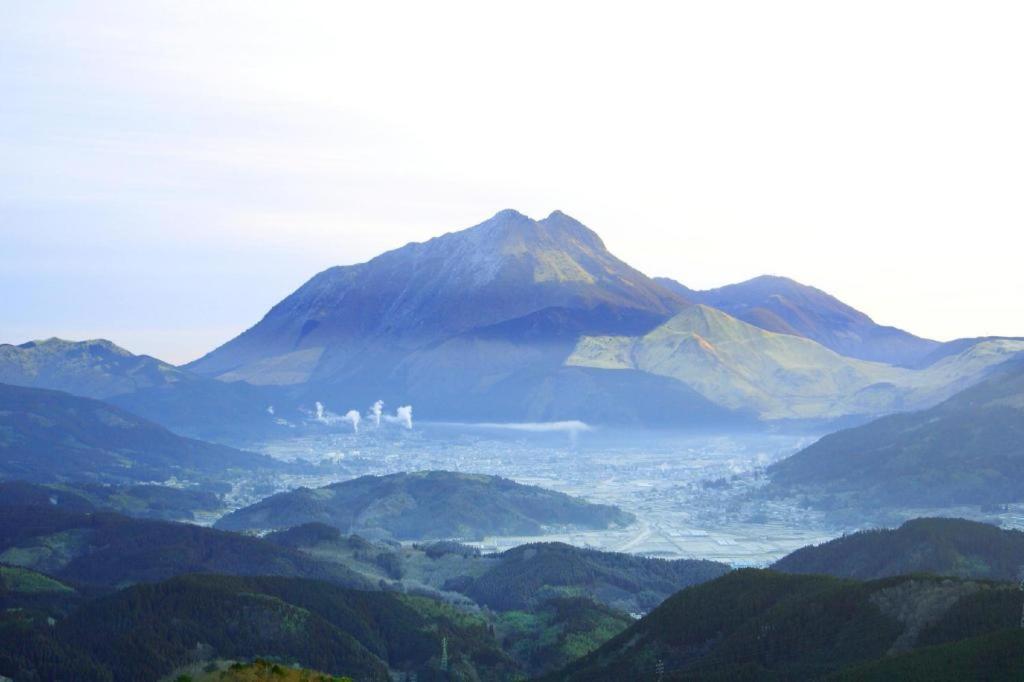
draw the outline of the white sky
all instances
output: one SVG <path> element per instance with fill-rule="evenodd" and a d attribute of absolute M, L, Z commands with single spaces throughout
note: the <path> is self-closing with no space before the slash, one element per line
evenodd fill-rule
<path fill-rule="evenodd" d="M 181 362 L 201 354 L 255 322 L 271 305 L 326 266 L 363 261 L 386 249 L 474 224 L 509 206 L 539 218 L 558 207 L 595 229 L 617 255 L 644 271 L 703 289 L 771 272 L 819 286 L 883 322 L 939 339 L 990 334 L 1024 335 L 1024 86 L 1024 4 L 1017 2 L 909 2 L 493 3 L 25 2 L 0 6 L 0 343 L 49 336 L 110 338 L 130 349 Z"/>

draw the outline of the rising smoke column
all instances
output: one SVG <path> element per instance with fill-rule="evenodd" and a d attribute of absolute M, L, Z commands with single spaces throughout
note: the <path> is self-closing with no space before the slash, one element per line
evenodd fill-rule
<path fill-rule="evenodd" d="M 377 400 L 371 407 L 369 413 L 370 416 L 373 420 L 375 427 L 379 427 L 381 423 L 384 402 L 381 400 Z"/>

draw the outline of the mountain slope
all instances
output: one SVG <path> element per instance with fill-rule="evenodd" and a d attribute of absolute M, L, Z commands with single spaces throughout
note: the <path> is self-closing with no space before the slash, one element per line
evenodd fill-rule
<path fill-rule="evenodd" d="M 928 406 L 981 379 L 990 368 L 1024 350 L 1024 342 L 1007 340 L 987 341 L 945 358 L 924 369 L 914 370 L 844 357 L 811 340 L 792 335 L 769 332 L 739 320 L 709 306 L 699 305 L 689 307 L 644 336 L 595 336 L 582 338 L 567 361 L 567 365 L 612 370 L 637 370 L 677 379 L 723 407 L 752 410 L 765 419 L 833 418 L 850 415 L 876 415 L 897 410 Z"/>
<path fill-rule="evenodd" d="M 191 364 L 187 368 L 203 374 L 258 383 L 294 384 L 311 381 L 332 382 L 370 370 L 380 378 L 396 361 L 410 351 L 473 329 L 490 326 L 547 308 L 589 309 L 602 305 L 617 309 L 635 309 L 666 317 L 686 304 L 682 299 L 608 253 L 598 235 L 559 211 L 538 222 L 509 209 L 472 228 L 405 246 L 358 265 L 335 267 L 320 273 L 274 307 L 255 327 Z"/>
<path fill-rule="evenodd" d="M 160 580 L 187 573 L 210 572 L 238 575 L 274 575 L 320 579 L 348 587 L 368 589 L 370 584 L 343 566 L 317 561 L 296 551 L 259 539 L 188 524 L 136 519 L 109 512 L 75 513 L 48 506 L 0 506 L 0 562 L 43 572 L 65 580 L 110 587 Z"/>
<path fill-rule="evenodd" d="M 1013 581 L 1019 578 L 1020 567 L 1024 564 L 1024 532 L 961 519 L 927 518 L 909 521 L 896 529 L 869 530 L 847 535 L 819 545 L 801 548 L 776 562 L 772 569 L 788 573 L 821 574 L 860 579 L 874 579 L 904 574 L 923 573 L 961 577 Z"/>
<path fill-rule="evenodd" d="M 609 606 L 630 612 L 641 612 L 652 609 L 667 596 L 685 587 L 715 578 L 729 571 L 728 565 L 712 561 L 692 560 L 671 561 L 585 549 L 559 543 L 534 543 L 507 550 L 498 556 L 494 566 L 474 579 L 464 581 L 457 579 L 458 591 L 465 593 L 478 603 L 499 610 L 526 609 L 552 598 L 583 595 Z"/>
<path fill-rule="evenodd" d="M 80 396 L 102 399 L 146 388 L 191 380 L 187 372 L 149 356 L 134 354 L 104 339 L 76 342 L 53 338 L 46 340 L 28 342 L 20 345 L 0 344 L 0 383 L 65 391 Z"/>
<path fill-rule="evenodd" d="M 844 356 L 898 365 L 913 365 L 940 346 L 938 342 L 920 338 L 896 328 L 876 324 L 871 318 L 819 289 L 799 283 L 789 278 L 765 275 L 743 282 L 709 290 L 694 291 L 668 278 L 656 278 L 658 282 L 694 302 L 710 306 L 767 331 L 801 336 L 815 341 Z"/>
<path fill-rule="evenodd" d="M 965 627 L 955 623 L 958 604 L 992 594 L 1020 609 L 1020 600 L 1015 587 L 923 577 L 902 577 L 864 583 L 823 576 L 797 576 L 743 568 L 713 581 L 683 590 L 603 646 L 549 678 L 560 681 L 649 679 L 696 680 L 826 679 L 840 670 L 926 644 L 935 644 L 1009 627 L 1014 623 L 1010 608 L 977 627 Z"/>
<path fill-rule="evenodd" d="M 414 672 L 422 679 L 444 679 L 439 662 L 442 638 L 446 638 L 452 672 L 468 679 L 509 679 L 515 668 L 494 642 L 482 620 L 423 600 L 387 593 L 349 590 L 321 582 L 294 578 L 191 575 L 155 584 L 136 585 L 83 606 L 48 631 L 51 646 L 63 644 L 88 654 L 88 658 L 110 671 L 113 681 L 156 680 L 195 660 L 271 658 L 290 662 L 359 680 L 390 680 L 389 669 Z M 64 670 L 59 679 L 74 679 L 72 671 Z"/>
<path fill-rule="evenodd" d="M 830 507 L 854 506 L 859 507 L 943 506 L 961 504 L 998 504 L 1024 500 L 1024 359 L 1009 361 L 985 380 L 930 409 L 919 412 L 887 416 L 864 425 L 830 434 L 798 453 L 772 466 L 769 470 L 775 493 L 798 493 Z"/>
<path fill-rule="evenodd" d="M 390 536 L 400 539 L 480 538 L 487 535 L 539 535 L 545 526 L 573 526 L 597 528 L 628 524 L 636 519 L 615 507 L 595 504 L 534 486 L 521 485 L 501 477 L 438 471 L 429 471 L 378 476 L 366 476 L 316 489 L 303 488 L 276 495 L 222 517 L 215 525 L 226 530 L 281 529 L 316 521 L 337 527 L 344 532 Z"/>
<path fill-rule="evenodd" d="M 281 464 L 268 457 L 178 436 L 163 428 L 109 404 L 60 392 L 0 384 L 0 478 L 48 482 L 56 481 L 118 483 L 164 481 L 173 477 L 187 481 L 221 478 L 231 469 L 248 471 L 280 468 Z"/>
<path fill-rule="evenodd" d="M 52 338 L 18 345 L 0 344 L 0 383 L 61 391 L 84 397 L 101 399 L 162 425 L 180 434 L 200 438 L 251 438 L 287 434 L 289 428 L 278 419 L 296 419 L 296 404 L 274 386 L 252 386 L 243 382 L 227 383 L 205 378 L 146 355 L 135 355 L 107 340 L 73 341 Z M 268 406 L 275 406 L 275 414 L 268 413 Z"/>

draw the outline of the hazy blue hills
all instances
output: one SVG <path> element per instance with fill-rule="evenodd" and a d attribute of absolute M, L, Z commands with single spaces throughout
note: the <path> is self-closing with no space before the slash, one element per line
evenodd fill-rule
<path fill-rule="evenodd" d="M 114 511 L 136 517 L 169 520 L 194 521 L 197 512 L 216 513 L 224 507 L 221 497 L 213 490 L 194 487 L 185 488 L 146 484 L 112 485 L 92 483 L 64 483 L 44 485 L 18 480 L 0 480 L 0 506 L 50 506 L 73 512 L 88 512 L 100 510 Z"/>
<path fill-rule="evenodd" d="M 564 494 L 494 476 L 438 471 L 429 471 L 379 476 L 366 476 L 316 489 L 303 488 L 275 495 L 222 517 L 215 526 L 228 530 L 283 529 L 311 522 L 318 522 L 337 527 L 344 532 L 409 540 L 459 538 L 478 539 L 488 535 L 539 535 L 548 527 L 573 527 L 599 529 L 632 523 L 635 517 L 615 507 L 590 503 Z"/>
<path fill-rule="evenodd" d="M 736 318 L 768 331 L 806 337 L 844 356 L 898 365 L 914 365 L 940 346 L 939 342 L 920 338 L 894 327 L 879 325 L 866 315 L 823 291 L 785 277 L 765 275 L 743 282 L 703 291 L 692 290 L 671 279 L 661 278 L 656 280 L 691 301 L 716 308 Z"/>
<path fill-rule="evenodd" d="M 0 383 L 59 390 L 81 396 L 102 399 L 143 389 L 191 380 L 188 372 L 146 355 L 135 355 L 107 340 L 69 341 L 56 338 L 46 340 L 33 341 L 18 345 L 0 344 Z"/>
<path fill-rule="evenodd" d="M 1019 579 L 1024 560 L 1024 532 L 961 519 L 937 518 L 923 518 L 909 521 L 898 528 L 869 530 L 843 536 L 820 545 L 801 548 L 775 563 L 773 569 L 789 573 L 822 574 L 861 579 L 874 579 L 905 574 L 922 573 L 970 578 L 1012 581 Z"/>
<path fill-rule="evenodd" d="M 104 400 L 184 435 L 210 439 L 245 436 L 256 437 L 287 433 L 288 429 L 277 420 L 282 417 L 295 417 L 294 404 L 275 387 L 258 387 L 241 382 L 229 383 L 212 380 L 146 355 L 135 355 L 107 340 L 71 341 L 53 338 L 18 345 L 0 344 L 0 383 L 34 388 L 58 390 L 79 396 Z M 276 416 L 267 413 L 270 406 L 276 406 Z"/>
<path fill-rule="evenodd" d="M 280 468 L 280 464 L 268 457 L 178 436 L 160 426 L 106 403 L 61 392 L 0 384 L 0 477 L 41 482 L 78 482 L 123 483 L 164 481 L 173 477 L 182 480 L 200 480 L 221 479 L 232 471 Z"/>
<path fill-rule="evenodd" d="M 861 426 L 836 432 L 769 468 L 773 492 L 806 496 L 809 502 L 828 508 L 937 507 L 964 504 L 999 504 L 1024 500 L 1024 361 L 1013 360 L 1002 365 L 985 380 L 933 408 L 919 412 L 890 415 Z"/>
<path fill-rule="evenodd" d="M 644 679 L 697 680 L 829 679 L 845 670 L 888 659 L 890 655 L 994 633 L 1016 626 L 1022 599 L 1016 586 L 924 577 L 900 577 L 866 583 L 823 576 L 787 575 L 773 572 L 743 569 L 678 593 L 646 616 L 593 652 L 546 679 L 572 681 Z M 1017 677 L 1023 672 L 1021 657 L 1003 649 L 998 659 L 1012 665 Z M 935 663 L 929 659 L 907 669 L 908 673 Z"/>

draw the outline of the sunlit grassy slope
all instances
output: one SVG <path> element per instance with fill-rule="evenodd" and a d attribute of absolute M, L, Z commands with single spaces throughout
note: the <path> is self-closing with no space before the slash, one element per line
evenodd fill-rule
<path fill-rule="evenodd" d="M 644 336 L 583 336 L 567 361 L 567 365 L 614 370 L 637 370 L 679 380 L 719 405 L 736 409 L 752 409 L 764 419 L 834 418 L 850 415 L 868 415 L 927 407 L 982 378 L 987 370 L 1024 349 L 1023 341 L 1005 340 L 984 341 L 923 369 L 909 369 L 842 356 L 807 338 L 769 332 L 739 320 L 713 308 L 699 305 L 688 308 Z"/>

